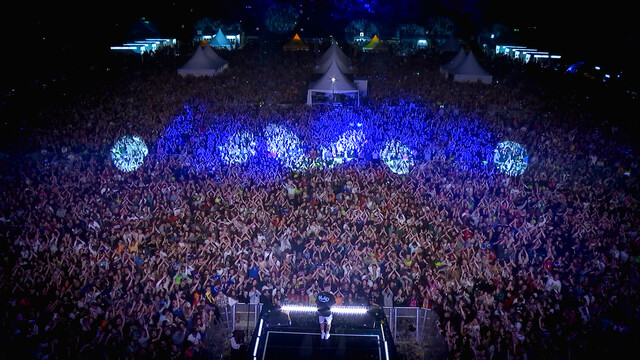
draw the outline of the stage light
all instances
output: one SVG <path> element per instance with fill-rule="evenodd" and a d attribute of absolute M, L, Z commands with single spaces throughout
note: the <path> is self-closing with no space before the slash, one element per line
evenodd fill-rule
<path fill-rule="evenodd" d="M 221 157 L 225 163 L 230 164 L 243 163 L 247 161 L 249 157 L 256 155 L 256 146 L 257 144 L 252 133 L 245 131 L 243 132 L 236 133 L 229 138 L 223 146 L 220 146 Z"/>
<path fill-rule="evenodd" d="M 124 172 L 130 172 L 135 170 L 143 164 L 145 158 L 148 153 L 148 149 L 144 141 L 137 136 L 131 135 L 125 135 L 116 141 L 110 151 L 111 159 L 115 167 Z"/>
<path fill-rule="evenodd" d="M 312 161 L 304 153 L 300 140 L 293 132 L 281 125 L 268 124 L 265 129 L 264 134 L 267 144 L 267 151 L 283 163 L 283 165 L 295 171 L 301 171 L 305 170 L 311 165 Z"/>
<path fill-rule="evenodd" d="M 343 133 L 335 143 L 331 144 L 329 148 L 321 147 L 321 156 L 327 166 L 332 167 L 337 164 L 347 162 L 355 158 L 361 150 L 362 146 L 366 141 L 364 133 L 361 129 L 357 130 L 351 130 Z"/>
<path fill-rule="evenodd" d="M 333 313 L 340 314 L 349 314 L 353 315 L 360 314 L 365 314 L 368 312 L 368 308 L 364 307 L 355 307 L 339 306 L 337 307 L 332 307 L 331 310 Z"/>
<path fill-rule="evenodd" d="M 503 141 L 498 144 L 494 151 L 494 157 L 493 159 L 496 166 L 501 172 L 509 176 L 517 176 L 523 174 L 528 165 L 528 156 L 524 147 L 519 143 L 512 141 Z"/>
<path fill-rule="evenodd" d="M 339 306 L 338 306 L 331 308 L 331 312 L 337 314 L 365 314 L 368 312 L 368 308 L 364 307 Z M 281 307 L 281 311 L 294 312 L 300 312 L 313 313 L 317 312 L 318 308 L 313 306 L 295 305 L 285 305 Z"/>
<path fill-rule="evenodd" d="M 380 153 L 380 157 L 391 170 L 393 172 L 397 174 L 407 174 L 415 164 L 410 150 L 407 146 L 396 140 L 391 140 L 386 143 L 384 148 Z"/>
<path fill-rule="evenodd" d="M 259 325 L 257 336 L 256 341 L 255 339 L 255 344 L 253 352 L 253 356 L 254 358 L 257 356 L 257 352 L 260 340 L 262 328 L 263 328 L 264 319 L 261 319 Z"/>

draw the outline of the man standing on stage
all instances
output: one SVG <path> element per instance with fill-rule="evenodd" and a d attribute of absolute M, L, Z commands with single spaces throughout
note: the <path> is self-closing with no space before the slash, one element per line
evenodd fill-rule
<path fill-rule="evenodd" d="M 321 338 L 329 340 L 330 334 L 329 333 L 332 321 L 332 317 L 331 308 L 336 302 L 334 295 L 331 292 L 331 288 L 330 284 L 326 283 L 324 285 L 324 291 L 320 292 L 317 297 L 316 302 L 318 309 L 319 320 L 321 332 Z"/>

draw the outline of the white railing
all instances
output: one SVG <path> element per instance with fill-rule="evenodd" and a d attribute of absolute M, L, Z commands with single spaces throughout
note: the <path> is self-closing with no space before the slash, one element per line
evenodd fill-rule
<path fill-rule="evenodd" d="M 426 308 L 412 307 L 384 307 L 385 314 L 389 323 L 390 329 L 395 341 L 405 341 L 413 338 L 417 341 L 431 329 L 427 329 L 428 326 L 434 326 L 427 321 L 428 314 L 431 314 L 431 310 Z M 228 330 L 244 330 L 249 341 L 257 324 L 262 308 L 262 304 L 242 304 L 238 303 L 220 310 L 222 318 Z"/>

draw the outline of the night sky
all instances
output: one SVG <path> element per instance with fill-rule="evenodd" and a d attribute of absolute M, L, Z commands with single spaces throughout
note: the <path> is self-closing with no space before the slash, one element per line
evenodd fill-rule
<path fill-rule="evenodd" d="M 74 6 L 51 3 L 36 6 L 25 2 L 16 5 L 14 12 L 4 12 L 3 27 L 4 59 L 14 71 L 4 80 L 4 85 L 36 73 L 35 68 L 39 71 L 62 71 L 70 65 L 104 55 L 110 46 L 124 43 L 131 24 L 142 17 L 154 22 L 165 36 L 186 39 L 190 34 L 195 21 L 205 16 L 230 21 L 241 21 L 247 31 L 264 24 L 263 13 L 275 2 L 270 0 L 208 1 L 124 1 L 88 2 Z M 442 0 L 419 1 L 413 0 L 371 0 L 373 13 L 336 9 L 335 3 L 353 3 L 356 9 L 362 10 L 367 0 L 300 0 L 282 2 L 299 6 L 307 12 L 301 17 L 301 26 L 306 30 L 301 36 L 310 36 L 315 31 L 342 31 L 345 24 L 354 18 L 365 18 L 375 22 L 417 23 L 422 25 L 429 16 L 438 15 L 448 16 L 456 22 L 461 32 L 470 34 L 488 24 L 499 23 L 522 29 L 528 43 L 520 44 L 569 56 L 623 64 L 630 61 L 630 57 L 616 55 L 617 51 L 630 49 L 635 43 L 630 30 L 634 24 L 630 19 L 633 13 L 628 2 L 621 6 L 600 4 L 596 7 L 585 2 L 575 6 L 563 1 L 542 0 L 533 2 L 477 0 L 446 1 Z M 308 22 L 305 17 L 311 13 L 311 18 Z"/>

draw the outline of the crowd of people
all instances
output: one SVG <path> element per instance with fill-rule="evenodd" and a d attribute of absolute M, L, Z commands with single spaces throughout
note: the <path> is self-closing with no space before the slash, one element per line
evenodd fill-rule
<path fill-rule="evenodd" d="M 587 112 L 581 96 L 539 87 L 530 77 L 528 67 L 500 59 L 501 82 L 491 85 L 454 83 L 438 74 L 438 55 L 422 53 L 402 59 L 386 54 L 357 55 L 353 65 L 370 83 L 369 100 L 359 108 L 309 107 L 303 104 L 305 84 L 316 53 L 285 54 L 266 45 L 251 45 L 229 54 L 230 68 L 212 79 L 180 78 L 176 74 L 176 54 L 160 53 L 93 90 L 77 94 L 70 103 L 44 109 L 39 120 L 48 124 L 30 134 L 23 144 L 38 144 L 37 153 L 13 153 L 2 160 L 0 201 L 2 334 L 8 343 L 0 352 L 11 358 L 204 358 L 206 329 L 220 321 L 220 308 L 236 303 L 315 304 L 317 294 L 328 283 L 339 304 L 430 308 L 439 315 L 439 327 L 448 344 L 450 358 L 470 359 L 581 358 L 624 351 L 637 334 L 640 249 L 637 153 L 613 123 Z M 355 124 L 367 138 L 358 156 L 342 164 L 292 171 L 259 144 L 244 164 L 228 164 L 216 155 L 237 130 L 259 134 L 270 124 L 284 125 L 296 135 L 305 153 L 312 158 Z M 149 144 L 150 153 L 139 170 L 122 173 L 110 163 L 109 148 L 118 137 L 136 133 Z M 526 147 L 530 162 L 524 175 L 511 177 L 500 173 L 492 163 L 492 149 L 501 140 L 517 141 Z M 394 174 L 375 154 L 391 138 L 408 146 L 416 160 L 408 175 Z"/>

